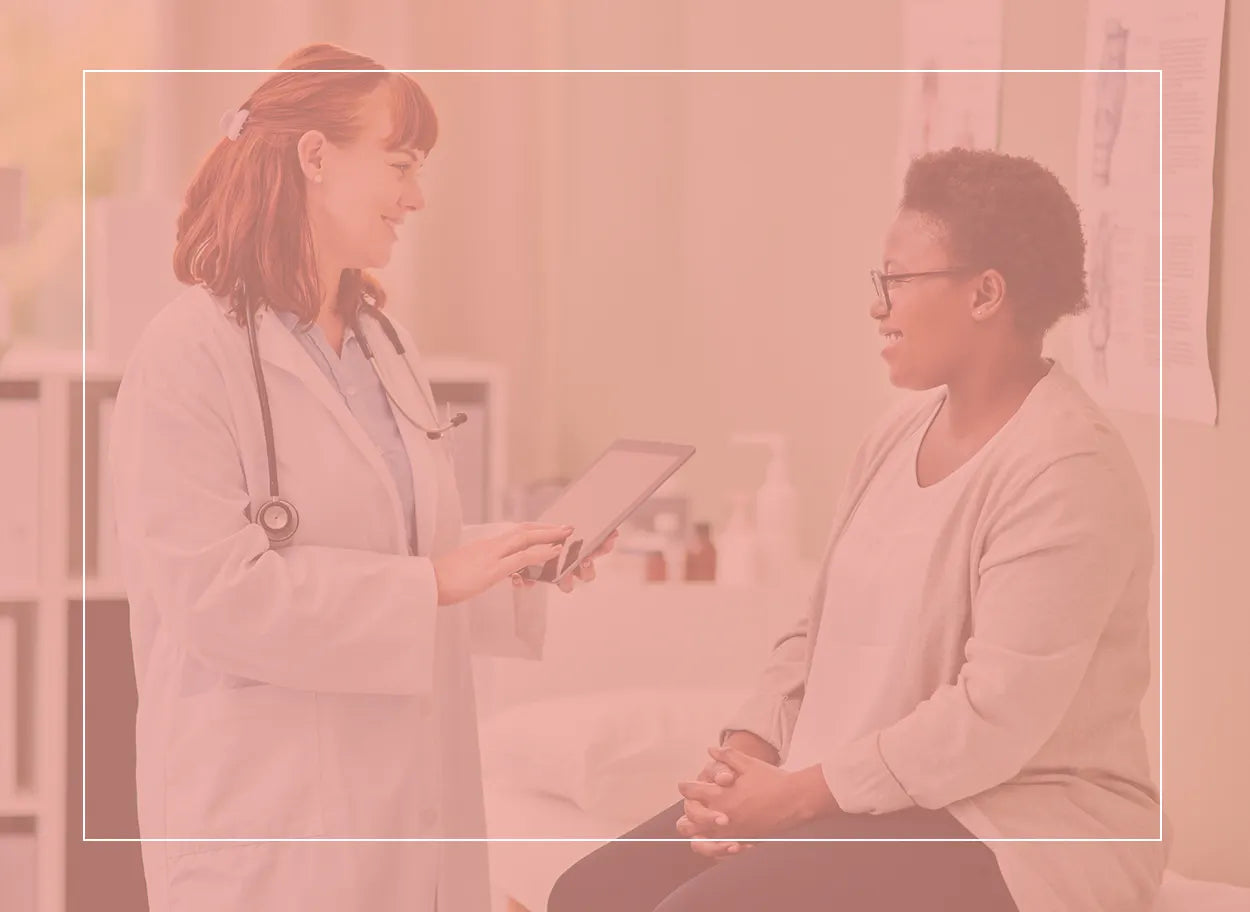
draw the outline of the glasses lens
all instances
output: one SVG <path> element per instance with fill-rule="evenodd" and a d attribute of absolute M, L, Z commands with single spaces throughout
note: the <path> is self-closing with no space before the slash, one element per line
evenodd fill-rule
<path fill-rule="evenodd" d="M 870 272 L 875 293 L 879 301 L 889 308 L 889 301 L 882 275 L 875 269 Z"/>

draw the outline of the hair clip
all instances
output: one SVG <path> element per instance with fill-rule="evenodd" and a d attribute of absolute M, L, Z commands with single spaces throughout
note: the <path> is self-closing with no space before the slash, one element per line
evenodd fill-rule
<path fill-rule="evenodd" d="M 219 124 L 224 135 L 232 141 L 237 140 L 242 128 L 250 113 L 248 109 L 242 108 L 237 110 L 231 110 L 224 113 L 220 119 Z"/>

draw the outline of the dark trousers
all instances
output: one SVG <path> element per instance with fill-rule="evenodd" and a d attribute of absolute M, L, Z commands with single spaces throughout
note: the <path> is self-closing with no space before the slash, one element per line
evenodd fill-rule
<path fill-rule="evenodd" d="M 547 912 L 809 912 L 817 912 L 1017 912 L 991 850 L 981 842 L 762 842 L 721 860 L 708 860 L 695 854 L 686 842 L 650 843 L 617 841 L 601 847 L 566 871 L 553 887 Z M 788 830 L 779 837 L 872 839 L 899 838 L 972 839 L 972 835 L 947 812 L 914 808 L 884 815 L 835 815 Z M 626 834 L 625 838 L 677 837 L 675 825 L 683 810 L 680 801 Z"/>

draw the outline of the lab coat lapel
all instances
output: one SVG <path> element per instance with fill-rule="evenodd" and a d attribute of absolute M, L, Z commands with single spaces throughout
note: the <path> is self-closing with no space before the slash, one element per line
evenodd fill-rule
<path fill-rule="evenodd" d="M 392 477 L 380 453 L 359 422 L 351 413 L 339 392 L 287 328 L 271 313 L 263 311 L 257 315 L 257 341 L 262 362 L 268 367 L 278 368 L 298 378 L 306 390 L 324 405 L 373 470 L 379 476 L 391 499 L 399 542 L 407 542 L 401 502 Z"/>
<path fill-rule="evenodd" d="M 358 331 L 364 333 L 376 356 L 376 363 L 388 389 L 402 407 L 402 412 L 392 404 L 392 410 L 403 440 L 411 468 L 415 503 L 418 550 L 421 555 L 429 557 L 435 550 L 439 501 L 439 475 L 435 461 L 440 455 L 435 448 L 448 446 L 445 440 L 430 440 L 424 430 L 414 426 L 404 413 L 431 429 L 440 425 L 428 404 L 434 401 L 427 385 L 418 386 L 385 334 L 373 319 L 366 317 L 360 320 Z M 412 369 L 420 377 L 415 362 Z"/>

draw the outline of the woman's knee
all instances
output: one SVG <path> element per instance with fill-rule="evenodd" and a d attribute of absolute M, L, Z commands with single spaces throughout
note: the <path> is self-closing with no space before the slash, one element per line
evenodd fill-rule
<path fill-rule="evenodd" d="M 687 846 L 681 843 L 660 843 L 623 840 L 646 840 L 675 835 L 675 821 L 682 811 L 678 802 L 614 841 L 606 844 L 582 858 L 560 875 L 550 893 L 547 907 L 550 912 L 650 912 L 658 899 L 694 872 L 683 869 L 697 866 Z"/>
<path fill-rule="evenodd" d="M 593 858 L 593 854 L 576 863 L 561 874 L 551 889 L 547 903 L 547 912 L 589 912 L 594 909 L 594 878 L 591 872 L 592 865 L 586 864 Z"/>
<path fill-rule="evenodd" d="M 634 912 L 634 904 L 630 903 L 628 884 L 637 881 L 645 868 L 636 856 L 638 845 L 614 841 L 602 846 L 577 861 L 560 875 L 550 893 L 547 905 L 548 912 L 614 912 L 619 909 Z"/>

